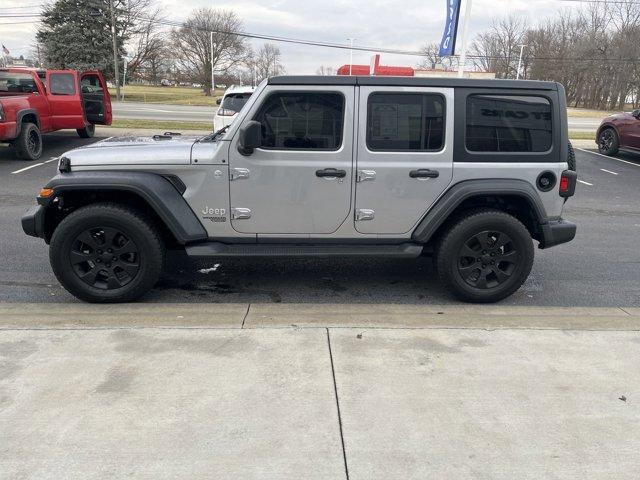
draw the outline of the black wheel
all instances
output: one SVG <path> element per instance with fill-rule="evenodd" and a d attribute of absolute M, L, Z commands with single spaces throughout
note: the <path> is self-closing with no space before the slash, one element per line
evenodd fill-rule
<path fill-rule="evenodd" d="M 13 147 L 16 155 L 19 159 L 30 160 L 36 160 L 41 157 L 43 148 L 42 137 L 38 126 L 32 123 L 23 123 L 21 126 L 20 133 L 17 138 L 13 141 Z"/>
<path fill-rule="evenodd" d="M 600 132 L 597 140 L 598 148 L 599 152 L 604 155 L 614 155 L 618 153 L 619 149 L 619 140 L 618 136 L 616 132 L 613 128 L 606 128 Z"/>
<path fill-rule="evenodd" d="M 484 210 L 471 213 L 451 226 L 441 239 L 436 249 L 436 265 L 440 278 L 456 296 L 465 301 L 481 303 L 495 302 L 510 296 L 524 283 L 530 272 L 533 264 L 534 252 L 531 236 L 525 226 L 513 216 L 497 210 Z"/>
<path fill-rule="evenodd" d="M 50 243 L 50 260 L 54 273 L 65 289 L 78 298 L 87 302 L 106 303 L 125 302 L 137 299 L 153 287 L 161 274 L 165 252 L 161 238 L 153 224 L 135 210 L 115 204 L 104 203 L 80 208 L 65 218 L 55 230 Z"/>
<path fill-rule="evenodd" d="M 573 171 L 577 171 L 575 152 L 571 142 L 568 142 L 568 156 L 567 158 L 568 168 Z"/>
<path fill-rule="evenodd" d="M 77 129 L 77 131 L 78 135 L 82 138 L 91 138 L 94 136 L 95 132 L 95 125 L 91 124 L 81 129 Z"/>

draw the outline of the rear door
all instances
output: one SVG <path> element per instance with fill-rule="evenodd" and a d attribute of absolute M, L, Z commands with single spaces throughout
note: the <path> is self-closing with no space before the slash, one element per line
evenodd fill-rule
<path fill-rule="evenodd" d="M 359 96 L 358 143 L 356 182 L 355 229 L 361 233 L 382 234 L 404 234 L 410 231 L 451 182 L 453 174 L 453 89 L 425 87 L 387 87 L 361 86 Z"/>
<path fill-rule="evenodd" d="M 109 91 L 103 76 L 99 71 L 87 71 L 82 74 L 80 82 L 83 107 L 87 121 L 93 124 L 111 125 L 112 121 L 112 108 Z"/>
<path fill-rule="evenodd" d="M 256 120 L 262 124 L 262 146 L 249 155 L 243 155 L 237 150 L 238 133 L 232 139 L 229 155 L 232 226 L 237 232 L 258 234 L 258 237 L 285 234 L 295 234 L 306 237 L 334 232 L 349 216 L 351 201 L 354 86 L 302 86 L 270 85 L 261 93 L 261 99 L 252 106 L 242 121 Z"/>
<path fill-rule="evenodd" d="M 84 113 L 81 101 L 78 77 L 78 73 L 74 71 L 64 70 L 48 70 L 46 73 L 46 81 L 47 97 L 49 101 L 51 113 L 51 121 L 53 129 L 74 129 L 85 127 Z"/>

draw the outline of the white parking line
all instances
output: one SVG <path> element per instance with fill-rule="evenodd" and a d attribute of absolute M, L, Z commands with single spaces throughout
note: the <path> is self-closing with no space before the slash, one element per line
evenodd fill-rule
<path fill-rule="evenodd" d="M 23 168 L 15 171 L 11 172 L 11 174 L 18 174 L 44 164 L 44 162 L 40 162 L 42 163 L 37 163 Z"/>
<path fill-rule="evenodd" d="M 606 169 L 600 168 L 601 171 L 614 175 L 618 175 L 618 173 L 611 171 Z"/>
<path fill-rule="evenodd" d="M 588 153 L 600 156 L 608 159 L 613 160 L 631 165 L 638 167 L 640 167 L 640 164 L 628 161 L 613 157 L 601 154 L 600 153 L 587 150 L 580 148 L 575 148 L 575 150 L 579 150 Z"/>
<path fill-rule="evenodd" d="M 577 179 L 579 180 L 576 180 L 580 183 L 585 184 L 583 185 L 593 186 L 593 184 L 582 180 Z"/>

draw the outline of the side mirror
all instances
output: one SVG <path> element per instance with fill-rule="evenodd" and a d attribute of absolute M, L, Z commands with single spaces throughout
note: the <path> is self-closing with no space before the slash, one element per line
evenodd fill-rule
<path fill-rule="evenodd" d="M 221 97 L 216 100 L 216 104 L 219 105 L 222 103 L 222 99 Z"/>
<path fill-rule="evenodd" d="M 247 156 L 252 154 L 256 148 L 259 148 L 262 144 L 262 128 L 261 123 L 254 121 L 249 121 L 239 129 L 238 150 L 242 155 Z"/>
<path fill-rule="evenodd" d="M 640 109 L 636 109 L 631 112 L 631 115 L 637 119 L 640 119 Z"/>

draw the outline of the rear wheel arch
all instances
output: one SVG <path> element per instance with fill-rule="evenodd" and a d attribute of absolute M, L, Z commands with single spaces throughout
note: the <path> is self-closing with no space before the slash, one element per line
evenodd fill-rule
<path fill-rule="evenodd" d="M 547 223 L 547 215 L 543 205 L 533 186 L 524 180 L 514 180 L 497 179 L 495 180 L 474 180 L 462 182 L 451 187 L 428 212 L 415 229 L 412 235 L 413 240 L 427 245 L 434 244 L 450 226 L 471 211 L 483 209 L 489 209 L 501 211 L 518 219 L 528 230 L 532 238 L 542 242 L 544 233 L 539 225 Z"/>

